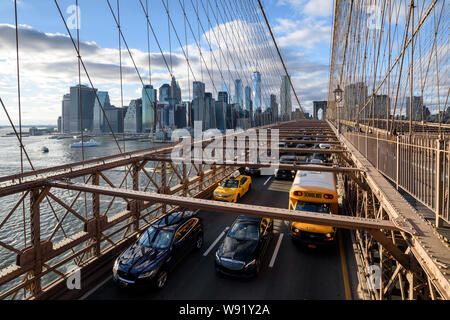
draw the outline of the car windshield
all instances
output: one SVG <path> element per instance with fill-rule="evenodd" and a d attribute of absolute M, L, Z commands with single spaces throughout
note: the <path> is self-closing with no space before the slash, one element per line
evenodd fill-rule
<path fill-rule="evenodd" d="M 138 240 L 140 245 L 148 248 L 161 249 L 165 249 L 169 247 L 171 243 L 173 236 L 174 232 L 169 230 L 156 229 L 150 226 L 142 235 Z"/>
<path fill-rule="evenodd" d="M 238 222 L 233 225 L 228 235 L 228 237 L 239 240 L 258 240 L 259 236 L 259 228 L 257 224 L 250 222 Z"/>
<path fill-rule="evenodd" d="M 330 204 L 312 203 L 298 201 L 296 205 L 295 210 L 300 211 L 305 211 L 319 213 L 331 214 L 331 209 L 329 205 Z"/>
<path fill-rule="evenodd" d="M 228 179 L 224 181 L 223 181 L 221 185 L 222 187 L 231 188 L 237 188 L 239 185 L 239 181 L 235 180 L 232 180 Z"/>

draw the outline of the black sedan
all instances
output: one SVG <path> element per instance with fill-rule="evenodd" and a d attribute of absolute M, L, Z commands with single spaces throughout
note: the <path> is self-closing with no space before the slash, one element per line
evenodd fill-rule
<path fill-rule="evenodd" d="M 267 249 L 273 234 L 273 219 L 245 216 L 239 216 L 234 222 L 216 253 L 215 263 L 215 267 L 218 272 L 231 276 L 244 277 L 248 277 L 255 276 L 260 270 L 262 260 Z"/>
<path fill-rule="evenodd" d="M 169 272 L 193 249 L 201 249 L 203 242 L 203 226 L 202 222 L 196 213 L 190 211 L 173 213 L 157 220 L 150 226 L 139 236 L 137 241 L 122 253 L 116 260 L 113 269 L 113 280 L 121 287 L 135 287 L 152 285 L 159 289 L 163 288 L 167 281 Z"/>
<path fill-rule="evenodd" d="M 295 173 L 291 170 L 280 169 L 276 169 L 274 175 L 275 179 L 289 180 L 293 180 L 295 176 Z"/>

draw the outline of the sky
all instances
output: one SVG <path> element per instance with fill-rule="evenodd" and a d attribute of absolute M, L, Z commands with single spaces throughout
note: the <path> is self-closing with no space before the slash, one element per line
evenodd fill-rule
<path fill-rule="evenodd" d="M 224 51 L 224 44 L 213 37 L 233 27 L 240 32 L 244 43 L 251 42 L 248 38 L 258 27 L 250 22 L 236 19 L 223 23 L 218 13 L 219 27 L 214 22 L 213 9 L 209 9 L 210 27 L 201 5 L 212 6 L 225 0 L 149 0 L 149 17 L 158 41 L 150 34 L 151 68 L 151 82 L 156 87 L 171 80 L 167 65 L 180 84 L 183 99 L 188 100 L 191 95 L 193 80 L 205 81 L 207 91 L 220 91 L 221 79 L 227 80 L 226 72 L 219 51 L 219 45 Z M 18 0 L 19 48 L 22 125 L 54 124 L 61 113 L 61 100 L 71 86 L 78 84 L 78 66 L 76 53 L 54 0 Z M 328 81 L 333 4 L 333 0 L 264 0 L 263 4 L 271 26 L 305 112 L 312 112 L 312 100 L 326 100 Z M 106 0 L 79 0 L 80 12 L 79 34 L 81 55 L 94 87 L 109 92 L 112 104 L 122 106 L 120 83 L 120 64 L 118 28 Z M 139 0 L 119 0 L 121 28 L 133 59 L 129 55 L 122 40 L 123 105 L 127 106 L 132 99 L 140 98 L 142 83 L 149 83 L 147 28 L 147 22 Z M 18 123 L 18 106 L 14 0 L 0 0 L 0 95 L 14 122 Z M 245 48 L 249 58 L 244 58 L 242 73 L 250 78 L 252 70 L 263 65 L 268 75 L 280 69 L 280 64 L 274 66 L 271 60 L 254 61 L 264 43 L 259 43 Z M 76 0 L 57 0 L 59 7 L 68 25 L 77 25 L 72 7 Z M 279 77 L 262 80 L 267 82 L 266 96 L 269 91 L 279 94 Z M 186 38 L 182 7 L 183 3 L 195 34 L 202 37 L 195 38 L 188 29 Z M 168 20 L 164 5 L 168 6 L 174 26 L 182 43 L 181 47 L 172 26 L 170 42 L 168 35 Z M 195 7 L 198 3 L 203 22 L 202 31 L 196 20 Z M 211 67 L 211 74 L 207 74 L 203 61 L 211 66 L 221 64 L 223 75 L 217 68 Z M 0 125 L 9 125 L 5 113 L 0 109 Z M 111 8 L 117 18 L 117 0 L 110 0 Z M 90 83 L 81 68 L 81 83 Z M 244 49 L 231 47 L 227 49 L 232 54 Z M 197 38 L 203 51 L 203 59 L 198 53 Z M 189 52 L 190 70 L 186 63 L 185 52 Z M 207 38 L 213 46 L 210 54 Z M 216 79 L 214 83 L 208 80 L 208 75 Z M 76 40 L 76 29 L 70 29 Z M 294 109 L 298 106 L 292 95 Z M 135 66 L 140 71 L 141 79 L 135 70 Z M 243 84 L 248 84 L 249 79 L 243 79 Z M 238 0 L 228 0 L 229 4 Z M 141 0 L 144 6 L 147 0 Z"/>

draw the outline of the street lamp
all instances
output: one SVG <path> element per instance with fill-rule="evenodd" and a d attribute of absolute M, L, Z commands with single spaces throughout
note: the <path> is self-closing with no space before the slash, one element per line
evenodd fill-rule
<path fill-rule="evenodd" d="M 335 97 L 335 101 L 338 103 L 339 103 L 343 100 L 342 99 L 343 90 L 340 88 L 339 83 L 337 87 L 333 92 Z"/>
<path fill-rule="evenodd" d="M 336 114 L 338 130 L 338 134 L 340 133 L 340 129 L 339 110 L 339 104 L 341 103 L 342 99 L 343 91 L 338 84 L 337 88 L 333 91 L 335 97 L 336 107 Z"/>

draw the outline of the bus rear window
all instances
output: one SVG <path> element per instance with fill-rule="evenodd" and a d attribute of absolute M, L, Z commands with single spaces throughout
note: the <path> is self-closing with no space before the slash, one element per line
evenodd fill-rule
<path fill-rule="evenodd" d="M 331 208 L 329 204 L 314 203 L 298 201 L 296 205 L 295 210 L 300 211 L 304 211 L 320 213 L 331 214 Z"/>

